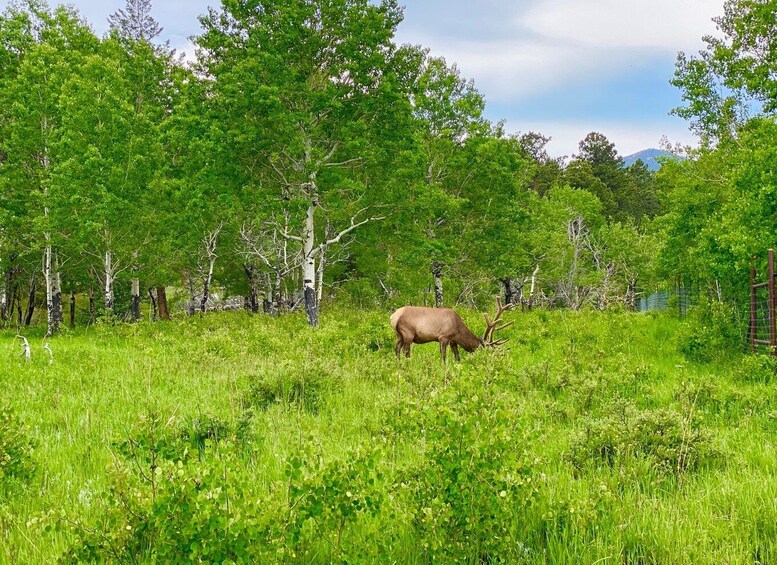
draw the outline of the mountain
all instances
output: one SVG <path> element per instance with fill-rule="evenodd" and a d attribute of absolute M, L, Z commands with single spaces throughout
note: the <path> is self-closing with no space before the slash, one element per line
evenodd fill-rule
<path fill-rule="evenodd" d="M 678 158 L 670 152 L 662 150 L 651 148 L 623 157 L 623 163 L 626 168 L 638 160 L 642 160 L 647 166 L 649 170 L 654 171 L 660 169 L 661 165 L 658 160 L 660 158 Z"/>

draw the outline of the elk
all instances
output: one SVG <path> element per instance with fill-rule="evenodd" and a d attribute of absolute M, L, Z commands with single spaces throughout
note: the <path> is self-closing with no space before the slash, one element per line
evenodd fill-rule
<path fill-rule="evenodd" d="M 412 343 L 421 344 L 437 341 L 439 344 L 442 361 L 446 363 L 446 349 L 450 346 L 456 361 L 460 361 L 459 345 L 470 353 L 480 347 L 493 347 L 506 343 L 506 339 L 494 340 L 495 333 L 511 325 L 513 321 L 497 326 L 503 313 L 512 308 L 512 304 L 502 305 L 501 300 L 496 298 L 497 311 L 493 321 L 484 313 L 486 328 L 482 338 L 475 335 L 466 325 L 460 316 L 453 309 L 409 306 L 404 306 L 396 310 L 390 318 L 391 324 L 397 334 L 395 353 L 399 359 L 401 350 L 409 358 Z"/>

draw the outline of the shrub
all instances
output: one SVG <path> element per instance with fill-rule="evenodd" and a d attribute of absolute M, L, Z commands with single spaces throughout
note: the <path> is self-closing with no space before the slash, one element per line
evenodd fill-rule
<path fill-rule="evenodd" d="M 610 465 L 628 463 L 629 458 L 636 457 L 645 458 L 655 470 L 664 475 L 681 474 L 714 462 L 719 454 L 712 444 L 710 434 L 693 423 L 690 418 L 685 418 L 679 413 L 666 409 L 638 411 L 628 403 L 619 403 L 612 415 L 597 419 L 587 419 L 582 430 L 578 432 L 571 443 L 567 458 L 579 469 L 600 462 Z"/>
<path fill-rule="evenodd" d="M 770 355 L 753 354 L 742 356 L 738 361 L 738 365 L 734 373 L 734 377 L 737 381 L 751 383 L 768 385 L 774 380 L 777 369 L 777 358 Z"/>
<path fill-rule="evenodd" d="M 0 487 L 8 487 L 14 485 L 24 484 L 30 481 L 36 472 L 36 466 L 33 458 L 35 443 L 29 436 L 28 429 L 16 416 L 9 405 L 0 405 Z"/>
<path fill-rule="evenodd" d="M 417 405 L 401 418 L 398 424 L 406 429 L 415 424 L 422 434 L 422 441 L 426 447 L 423 463 L 409 470 L 400 480 L 397 489 L 409 489 L 409 498 L 420 547 L 429 559 L 454 562 L 487 562 L 498 559 L 510 560 L 522 557 L 523 515 L 534 499 L 537 489 L 532 461 L 525 452 L 526 436 L 517 424 L 517 413 L 504 393 L 462 377 L 435 398 L 430 406 Z"/>
<path fill-rule="evenodd" d="M 110 473 L 110 485 L 97 499 L 101 505 L 94 525 L 57 512 L 55 524 L 73 534 L 73 542 L 63 557 L 66 561 L 89 562 L 216 562 L 247 563 L 284 561 L 324 554 L 337 561 L 363 562 L 378 559 L 381 544 L 368 543 L 349 533 L 355 524 L 375 516 L 381 508 L 386 492 L 379 466 L 380 451 L 351 452 L 342 459 L 324 462 L 320 453 L 314 452 L 312 440 L 305 438 L 297 453 L 286 462 L 284 476 L 268 482 L 257 480 L 256 470 L 228 438 L 217 442 L 205 438 L 198 457 L 193 457 L 186 434 L 172 428 L 155 415 L 148 415 L 136 425 L 131 438 L 118 444 L 122 447 Z"/>
<path fill-rule="evenodd" d="M 248 406 L 265 409 L 275 403 L 284 403 L 297 405 L 308 411 L 316 412 L 327 395 L 340 388 L 342 382 L 325 367 L 321 366 L 304 367 L 286 365 L 275 369 L 271 374 L 256 375 L 252 377 L 244 403 Z"/>
<path fill-rule="evenodd" d="M 741 349 L 742 339 L 735 309 L 731 304 L 715 301 L 702 301 L 699 305 L 693 308 L 678 332 L 678 349 L 689 359 L 701 362 L 709 362 L 717 359 L 721 359 L 733 352 Z"/>

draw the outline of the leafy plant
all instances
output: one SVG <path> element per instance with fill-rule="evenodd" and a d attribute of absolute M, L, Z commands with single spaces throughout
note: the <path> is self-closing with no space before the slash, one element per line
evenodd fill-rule
<path fill-rule="evenodd" d="M 4 487 L 26 483 L 34 476 L 37 468 L 34 460 L 35 442 L 30 438 L 27 426 L 19 420 L 10 406 L 3 403 L 0 407 L 0 487 Z"/>

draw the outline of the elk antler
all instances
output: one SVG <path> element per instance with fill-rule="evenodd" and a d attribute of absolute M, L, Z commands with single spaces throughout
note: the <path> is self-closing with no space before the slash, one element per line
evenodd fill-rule
<path fill-rule="evenodd" d="M 493 320 L 493 321 L 490 320 L 487 313 L 484 313 L 484 317 L 486 324 L 486 329 L 483 338 L 484 345 L 489 346 L 497 346 L 505 343 L 508 339 L 495 340 L 493 339 L 495 332 L 499 331 L 508 327 L 514 323 L 514 321 L 509 322 L 496 327 L 503 313 L 509 310 L 514 306 L 511 302 L 502 307 L 501 298 L 497 298 L 496 301 L 497 311 Z"/>

